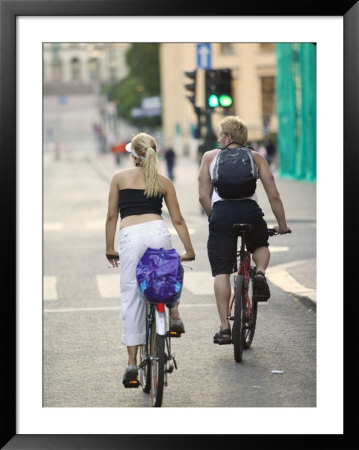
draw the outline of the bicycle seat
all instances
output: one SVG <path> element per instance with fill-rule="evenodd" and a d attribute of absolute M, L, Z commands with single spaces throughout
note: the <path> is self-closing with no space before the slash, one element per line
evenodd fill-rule
<path fill-rule="evenodd" d="M 244 223 L 246 224 L 235 224 L 233 225 L 233 229 L 237 235 L 241 236 L 248 232 L 252 230 L 251 224 L 250 224 Z"/>

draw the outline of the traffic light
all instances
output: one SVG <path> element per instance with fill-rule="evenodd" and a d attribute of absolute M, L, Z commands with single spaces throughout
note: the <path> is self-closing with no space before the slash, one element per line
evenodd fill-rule
<path fill-rule="evenodd" d="M 196 94 L 196 83 L 197 71 L 195 70 L 193 71 L 187 71 L 186 70 L 185 75 L 192 80 L 192 83 L 185 84 L 185 88 L 192 94 L 186 96 L 193 105 L 195 108 Z"/>
<path fill-rule="evenodd" d="M 213 108 L 220 106 L 226 108 L 230 107 L 233 103 L 232 94 L 232 82 L 231 69 L 210 69 L 205 71 L 205 89 L 206 107 Z"/>
<path fill-rule="evenodd" d="M 220 79 L 219 98 L 219 102 L 221 106 L 225 108 L 231 106 L 233 102 L 232 95 L 232 80 L 231 69 L 221 69 L 220 72 Z"/>

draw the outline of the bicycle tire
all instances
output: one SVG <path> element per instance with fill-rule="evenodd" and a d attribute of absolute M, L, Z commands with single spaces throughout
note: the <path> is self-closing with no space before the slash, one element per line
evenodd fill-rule
<path fill-rule="evenodd" d="M 257 317 L 258 303 L 257 299 L 253 295 L 253 281 L 252 277 L 249 277 L 248 286 L 245 293 L 245 296 L 248 295 L 248 299 L 244 302 L 244 320 L 245 324 L 244 343 L 244 349 L 249 349 L 252 343 L 254 337 L 256 325 Z M 247 301 L 249 302 L 249 306 L 247 302 Z"/>
<path fill-rule="evenodd" d="M 244 286 L 244 279 L 242 275 L 238 275 L 236 279 L 234 288 L 235 290 L 234 311 L 232 331 L 232 341 L 234 348 L 234 358 L 236 362 L 241 362 L 243 353 L 244 345 L 244 312 L 243 308 L 244 298 L 243 294 Z"/>
<path fill-rule="evenodd" d="M 144 392 L 149 393 L 151 389 L 151 366 L 148 360 L 144 366 L 140 368 L 140 383 Z M 140 360 L 141 362 L 145 361 L 146 356 L 145 351 L 145 346 L 144 344 L 140 346 Z"/>
<path fill-rule="evenodd" d="M 151 328 L 150 345 L 151 367 L 150 373 L 151 381 L 151 389 L 150 393 L 151 397 L 151 402 L 153 407 L 160 407 L 162 404 L 164 384 L 165 360 L 165 336 L 156 334 L 155 317 L 154 316 Z"/>

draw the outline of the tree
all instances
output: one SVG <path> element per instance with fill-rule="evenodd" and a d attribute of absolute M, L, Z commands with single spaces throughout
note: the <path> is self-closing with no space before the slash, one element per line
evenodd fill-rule
<path fill-rule="evenodd" d="M 134 125 L 156 127 L 162 125 L 162 116 L 138 118 L 132 117 L 131 112 L 132 108 L 140 107 L 143 98 L 155 96 L 160 96 L 160 77 L 159 54 L 159 43 L 133 43 L 126 52 L 126 62 L 130 71 L 127 76 L 119 82 L 113 85 L 105 85 L 103 91 L 107 95 L 109 100 L 116 102 L 119 116 Z"/>

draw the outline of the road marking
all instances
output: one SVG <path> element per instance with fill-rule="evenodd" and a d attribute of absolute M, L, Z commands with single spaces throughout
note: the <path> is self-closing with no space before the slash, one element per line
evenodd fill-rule
<path fill-rule="evenodd" d="M 43 313 L 59 313 L 74 312 L 78 312 L 103 311 L 120 310 L 120 306 L 107 307 L 103 306 L 101 307 L 96 307 L 76 308 L 62 308 L 44 309 Z"/>
<path fill-rule="evenodd" d="M 175 229 L 176 228 L 170 227 L 168 227 L 169 231 L 171 235 L 177 235 L 177 233 Z M 196 230 L 193 228 L 188 228 L 188 231 L 190 235 L 192 235 L 196 233 Z"/>
<path fill-rule="evenodd" d="M 287 270 L 307 261 L 300 260 L 269 267 L 266 271 L 266 276 L 269 281 L 284 291 L 300 295 L 306 296 L 316 301 L 316 289 L 308 288 L 297 281 Z M 207 271 L 202 271 L 186 272 L 184 275 L 184 288 L 188 290 L 193 296 L 214 295 L 213 284 L 214 280 L 209 270 Z M 120 299 L 120 273 L 113 274 L 100 274 L 96 275 L 96 284 L 101 298 L 105 299 L 112 298 Z M 58 300 L 56 285 L 58 279 L 54 276 L 44 276 L 44 300 Z M 86 308 L 78 310 L 88 310 Z M 88 309 L 93 311 L 93 308 Z"/>
<path fill-rule="evenodd" d="M 271 253 L 280 252 L 289 251 L 289 247 L 285 246 L 274 246 L 270 245 L 269 249 Z"/>
<path fill-rule="evenodd" d="M 187 271 L 184 275 L 184 288 L 188 289 L 193 295 L 213 295 L 213 281 L 214 279 L 209 271 L 194 271 L 196 272 L 187 273 Z"/>
<path fill-rule="evenodd" d="M 266 272 L 266 276 L 268 280 L 277 286 L 284 291 L 308 297 L 315 301 L 316 301 L 316 290 L 305 286 L 301 284 L 293 277 L 287 272 L 287 269 L 310 261 L 308 260 L 301 260 L 299 261 L 295 261 L 274 266 L 267 268 Z"/>
<path fill-rule="evenodd" d="M 95 307 L 77 308 L 60 308 L 44 309 L 43 312 L 46 313 L 58 313 L 81 312 L 89 312 L 94 311 L 92 312 L 101 311 L 118 311 L 122 308 L 119 306 L 111 306 L 109 307 L 103 306 L 99 307 Z M 180 309 L 187 308 L 196 308 L 213 307 L 217 307 L 214 301 L 211 303 L 200 303 L 196 304 L 192 303 L 188 304 L 184 304 L 180 303 Z"/>
<path fill-rule="evenodd" d="M 120 274 L 103 274 L 99 275 L 96 275 L 96 279 L 97 287 L 99 291 L 102 298 L 120 298 Z"/>
<path fill-rule="evenodd" d="M 65 225 L 61 222 L 44 222 L 43 226 L 43 230 L 46 231 L 58 231 L 63 230 L 64 226 Z"/>
<path fill-rule="evenodd" d="M 103 220 L 101 221 L 96 221 L 86 222 L 85 224 L 85 228 L 90 229 L 97 230 L 101 229 L 105 229 L 105 221 Z"/>
<path fill-rule="evenodd" d="M 97 230 L 104 229 L 105 225 L 104 221 L 93 221 L 89 222 L 86 222 L 85 224 L 85 228 L 88 229 L 93 230 Z M 174 227 L 168 227 L 169 231 L 171 235 L 176 235 L 177 233 Z M 189 234 L 192 235 L 196 233 L 196 230 L 193 228 L 188 228 Z"/>
<path fill-rule="evenodd" d="M 43 279 L 43 294 L 44 300 L 58 300 L 57 289 L 56 290 L 57 277 L 55 276 L 44 276 Z"/>

